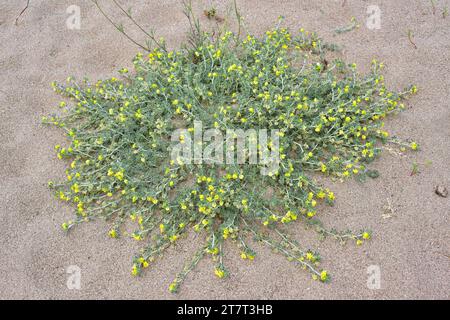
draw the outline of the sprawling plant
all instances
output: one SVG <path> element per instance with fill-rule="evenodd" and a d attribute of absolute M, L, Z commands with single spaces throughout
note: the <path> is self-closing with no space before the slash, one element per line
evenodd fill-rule
<path fill-rule="evenodd" d="M 368 75 L 359 75 L 354 64 L 348 65 L 338 59 L 328 63 L 327 53 L 335 47 L 323 43 L 317 36 L 301 29 L 294 35 L 285 28 L 277 27 L 261 37 L 248 35 L 241 40 L 239 33 L 225 32 L 215 36 L 198 30 L 187 46 L 171 52 L 161 43 L 147 55 L 139 54 L 133 59 L 135 71 L 120 70 L 121 76 L 91 84 L 88 80 L 78 83 L 70 78 L 65 85 L 53 83 L 54 90 L 71 99 L 70 107 L 63 101 L 61 114 L 44 118 L 44 122 L 53 124 L 64 129 L 70 142 L 68 147 L 55 146 L 59 159 L 69 159 L 66 182 L 49 184 L 59 198 L 76 206 L 75 218 L 61 225 L 65 231 L 85 221 L 104 219 L 111 223 L 110 237 L 128 236 L 123 225 L 128 218 L 136 222 L 136 230 L 130 236 L 143 243 L 143 250 L 133 259 L 132 274 L 138 275 L 169 247 L 179 241 L 191 229 L 199 233 L 204 243 L 169 286 L 170 292 L 175 292 L 190 270 L 207 254 L 215 263 L 215 273 L 220 279 L 228 274 L 223 261 L 223 242 L 229 240 L 237 245 L 242 259 L 254 260 L 255 255 L 250 238 L 267 245 L 310 272 L 315 280 L 327 281 L 330 275 L 319 266 L 319 253 L 301 246 L 287 231 L 289 224 L 301 221 L 323 236 L 331 236 L 341 241 L 352 240 L 358 245 L 370 237 L 370 231 L 342 232 L 326 228 L 317 220 L 317 207 L 320 202 L 333 203 L 334 193 L 311 178 L 317 173 L 343 180 L 349 177 L 377 176 L 376 172 L 366 167 L 381 151 L 381 143 L 394 142 L 402 147 L 417 149 L 417 145 L 391 138 L 383 127 L 385 117 L 405 107 L 401 102 L 405 95 L 417 91 L 414 86 L 399 93 L 387 90 L 380 70 L 383 65 L 374 60 Z M 194 133 L 194 121 L 201 121 L 204 127 L 220 129 L 278 129 L 280 158 L 279 168 L 265 176 L 260 174 L 261 164 L 188 163 L 171 157 L 172 133 L 179 128 L 186 128 L 188 133 Z M 271 148 L 270 140 L 267 146 L 258 145 L 258 154 L 264 148 Z"/>

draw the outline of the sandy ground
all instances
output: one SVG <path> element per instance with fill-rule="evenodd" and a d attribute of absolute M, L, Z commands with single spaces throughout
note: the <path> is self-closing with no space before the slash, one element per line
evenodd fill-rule
<path fill-rule="evenodd" d="M 344 47 L 343 56 L 347 61 L 355 61 L 364 71 L 374 57 L 386 63 L 385 76 L 390 88 L 400 89 L 414 83 L 419 86 L 419 93 L 411 99 L 405 112 L 387 122 L 388 129 L 395 134 L 417 140 L 422 147 L 421 152 L 399 156 L 386 152 L 373 165 L 382 173 L 380 178 L 361 184 L 354 181 L 330 184 L 337 197 L 336 207 L 324 209 L 322 218 L 326 225 L 342 229 L 368 227 L 374 231 L 373 240 L 359 247 L 353 245 L 341 246 L 330 239 L 322 242 L 299 224 L 293 228 L 299 240 L 321 251 L 324 267 L 332 273 L 333 281 L 329 284 L 314 283 L 308 274 L 264 247 L 257 247 L 259 254 L 254 262 L 242 261 L 232 245 L 225 258 L 232 275 L 226 280 L 216 280 L 209 260 L 204 259 L 175 296 L 167 293 L 167 286 L 197 244 L 193 236 L 172 249 L 140 278 L 130 276 L 131 258 L 137 248 L 133 242 L 126 240 L 112 240 L 107 237 L 108 226 L 100 222 L 85 224 L 65 236 L 59 225 L 71 217 L 71 208 L 53 198 L 46 185 L 48 180 L 63 178 L 64 164 L 56 159 L 52 146 L 62 141 L 62 131 L 40 126 L 40 117 L 53 112 L 60 98 L 49 88 L 52 80 L 62 81 L 69 75 L 96 79 L 113 76 L 120 67 L 131 67 L 131 59 L 139 50 L 115 31 L 87 0 L 32 1 L 16 27 L 14 20 L 27 1 L 0 0 L 0 227 L 0 298 L 67 299 L 85 298 L 206 299 L 244 298 L 267 299 L 333 299 L 366 298 L 387 299 L 450 299 L 450 198 L 438 197 L 433 191 L 437 183 L 450 188 L 450 17 L 442 18 L 442 8 L 450 6 L 450 1 L 438 1 L 434 15 L 429 1 L 396 0 L 348 1 L 342 7 L 342 1 L 290 1 L 260 0 L 238 1 L 249 30 L 259 34 L 274 24 L 278 16 L 285 15 L 287 27 L 316 31 L 323 37 Z M 184 40 L 187 24 L 178 1 L 140 1 L 133 1 L 137 19 L 147 26 L 153 26 L 158 36 L 164 36 L 174 49 Z M 381 30 L 369 30 L 365 25 L 366 9 L 369 4 L 377 4 L 382 11 Z M 81 30 L 68 30 L 66 8 L 74 4 L 81 8 Z M 381 271 L 381 288 L 373 291 L 367 287 L 367 267 L 377 264 Z M 69 290 L 66 284 L 70 264 L 81 268 L 81 290 Z M 361 28 L 333 37 L 334 28 L 348 24 L 353 15 L 361 22 Z M 391 218 L 383 219 L 384 207 L 390 202 L 394 212 Z M 419 163 L 420 173 L 410 177 L 413 162 Z M 414 32 L 415 50 L 407 37 L 408 28 Z M 224 2 L 214 1 L 221 14 L 226 6 Z M 199 11 L 211 5 L 210 0 L 196 6 Z"/>

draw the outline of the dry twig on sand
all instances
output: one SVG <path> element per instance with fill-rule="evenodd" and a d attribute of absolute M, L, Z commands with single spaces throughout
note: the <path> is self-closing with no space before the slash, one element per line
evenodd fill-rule
<path fill-rule="evenodd" d="M 413 32 L 410 30 L 408 30 L 408 34 L 407 32 L 409 42 L 413 45 L 414 49 L 417 49 L 417 46 L 413 40 Z"/>
<path fill-rule="evenodd" d="M 435 0 L 430 0 L 432 8 L 432 14 L 435 15 L 436 13 L 436 11 Z"/>
<path fill-rule="evenodd" d="M 27 0 L 27 4 L 26 5 L 19 14 L 16 18 L 15 21 L 15 25 L 18 25 L 18 21 L 22 14 L 28 9 L 30 2 L 30 0 Z"/>

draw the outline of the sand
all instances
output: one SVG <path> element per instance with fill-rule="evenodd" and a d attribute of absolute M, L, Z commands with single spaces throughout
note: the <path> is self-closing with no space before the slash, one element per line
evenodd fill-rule
<path fill-rule="evenodd" d="M 344 183 L 327 183 L 335 192 L 337 199 L 334 208 L 323 208 L 322 219 L 327 226 L 343 229 L 371 228 L 374 238 L 359 248 L 352 244 L 342 246 L 330 239 L 320 242 L 312 231 L 305 231 L 301 224 L 293 225 L 292 231 L 299 240 L 321 252 L 324 266 L 333 276 L 331 283 L 323 284 L 311 280 L 310 275 L 266 248 L 257 246 L 258 255 L 253 263 L 241 260 L 235 247 L 229 244 L 225 260 L 231 274 L 228 279 L 219 280 L 214 276 L 212 263 L 206 258 L 189 276 L 178 295 L 167 293 L 167 286 L 197 245 L 197 239 L 190 235 L 138 278 L 133 278 L 130 273 L 132 256 L 138 247 L 127 239 L 115 240 L 107 238 L 108 225 L 101 222 L 87 223 L 65 235 L 59 225 L 71 217 L 71 207 L 54 199 L 47 187 L 47 181 L 63 178 L 65 165 L 55 157 L 53 146 L 63 141 L 62 131 L 40 125 L 40 117 L 54 111 L 61 98 L 50 89 L 50 81 L 64 81 L 68 75 L 97 79 L 114 76 L 121 67 L 131 67 L 131 59 L 139 50 L 114 29 L 96 10 L 90 1 L 73 0 L 33 1 L 15 26 L 14 20 L 27 1 L 0 0 L 0 178 L 0 299 L 110 299 L 114 298 L 135 299 L 248 299 L 450 299 L 450 198 L 437 197 L 433 187 L 438 184 L 450 188 L 450 17 L 442 18 L 442 8 L 450 6 L 450 1 L 438 1 L 434 15 L 429 1 L 364 1 L 348 0 L 343 7 L 341 1 L 290 1 L 260 0 L 238 1 L 249 31 L 260 33 L 275 24 L 277 16 L 284 15 L 286 27 L 316 31 L 325 39 L 344 47 L 342 57 L 366 70 L 373 58 L 385 61 L 385 80 L 392 89 L 400 89 L 414 83 L 419 87 L 419 94 L 409 99 L 407 111 L 387 121 L 386 126 L 395 135 L 416 140 L 421 146 L 421 151 L 400 156 L 387 151 L 372 165 L 382 173 L 380 177 L 362 184 L 352 181 Z M 176 48 L 186 37 L 187 26 L 179 1 L 140 1 L 132 1 L 136 18 L 146 26 L 154 27 L 157 35 L 165 37 L 171 47 Z M 366 7 L 376 3 L 382 11 L 380 30 L 369 30 L 365 25 Z M 81 30 L 71 30 L 66 27 L 67 7 L 74 4 L 81 8 Z M 68 290 L 66 269 L 71 265 L 79 266 L 81 273 L 81 290 Z M 369 289 L 367 268 L 372 265 L 379 266 L 381 273 L 381 289 Z M 354 15 L 362 27 L 334 37 L 332 30 L 348 24 Z M 222 15 L 228 2 L 203 1 L 195 6 L 198 12 L 213 3 Z M 407 29 L 413 30 L 416 50 L 408 40 Z M 410 176 L 413 162 L 419 163 L 420 173 Z M 382 217 L 389 202 L 393 210 L 391 217 Z M 104 6 L 111 13 L 112 5 Z"/>

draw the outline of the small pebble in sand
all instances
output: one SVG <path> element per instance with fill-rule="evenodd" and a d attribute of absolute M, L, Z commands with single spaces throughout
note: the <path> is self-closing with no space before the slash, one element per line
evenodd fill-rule
<path fill-rule="evenodd" d="M 435 188 L 435 193 L 440 196 L 446 198 L 448 195 L 448 190 L 443 186 L 437 185 Z"/>

